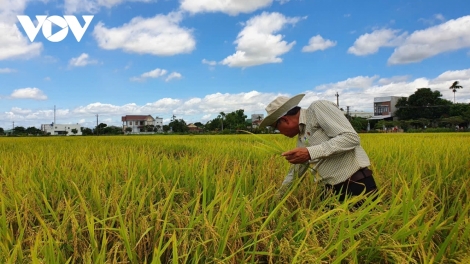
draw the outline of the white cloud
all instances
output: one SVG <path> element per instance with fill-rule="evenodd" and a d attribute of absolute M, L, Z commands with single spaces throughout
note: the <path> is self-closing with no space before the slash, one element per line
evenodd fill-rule
<path fill-rule="evenodd" d="M 289 51 L 295 45 L 295 41 L 288 43 L 284 41 L 282 35 L 273 35 L 289 24 L 295 24 L 301 19 L 297 17 L 290 18 L 278 13 L 271 13 L 263 12 L 262 14 L 254 17 L 247 21 L 244 28 L 238 35 L 235 44 L 237 44 L 236 53 L 225 58 L 221 63 L 232 67 L 247 67 L 270 63 L 279 63 L 283 60 L 278 56 L 280 56 Z"/>
<path fill-rule="evenodd" d="M 470 36 L 469 32 L 470 24 L 470 15 L 445 22 L 445 23 L 422 30 L 416 31 L 407 37 L 402 45 L 398 46 L 388 60 L 388 63 L 392 65 L 418 62 L 441 53 L 470 47 Z"/>
<path fill-rule="evenodd" d="M 309 43 L 309 45 L 303 47 L 302 50 L 304 52 L 313 52 L 319 50 L 324 50 L 328 48 L 336 46 L 337 42 L 335 41 L 328 40 L 322 39 L 324 38 L 319 35 L 317 35 L 310 38 Z"/>
<path fill-rule="evenodd" d="M 89 59 L 89 55 L 85 53 L 82 53 L 79 57 L 73 58 L 69 61 L 69 66 L 80 67 L 85 66 L 90 64 L 94 64 L 98 63 L 98 61 Z"/>
<path fill-rule="evenodd" d="M 203 115 L 201 118 L 201 122 L 206 122 L 212 119 L 211 117 L 213 116 L 210 114 L 205 114 L 207 115 Z"/>
<path fill-rule="evenodd" d="M 47 100 L 47 97 L 40 89 L 36 88 L 21 88 L 23 89 L 18 89 L 14 90 L 10 96 L 11 98 L 16 99 L 26 99 L 43 100 Z"/>
<path fill-rule="evenodd" d="M 9 68 L 0 68 L 0 74 L 3 74 L 16 72 L 16 70 Z"/>
<path fill-rule="evenodd" d="M 65 13 L 70 14 L 83 12 L 81 13 L 98 13 L 101 7 L 110 8 L 116 6 L 125 2 L 152 2 L 152 0 L 64 0 L 64 5 Z"/>
<path fill-rule="evenodd" d="M 373 77 L 365 76 L 356 76 L 358 77 L 349 78 L 343 81 L 339 81 L 339 82 L 320 85 L 315 88 L 317 90 L 323 91 L 321 90 L 341 91 L 351 89 L 361 88 L 362 89 L 368 87 L 370 87 L 373 83 L 375 81 L 380 77 L 376 76 L 371 76 Z"/>
<path fill-rule="evenodd" d="M 93 34 L 100 47 L 107 50 L 121 49 L 127 52 L 142 54 L 149 54 L 161 56 L 170 56 L 183 53 L 191 53 L 195 48 L 196 43 L 192 34 L 192 30 L 180 27 L 179 24 L 182 19 L 182 13 L 171 13 L 167 15 L 157 15 L 151 18 L 146 18 L 138 17 L 134 18 L 128 23 L 120 27 L 108 28 L 100 21 L 94 28 Z"/>
<path fill-rule="evenodd" d="M 24 59 L 28 59 L 37 56 L 41 53 L 43 47 L 41 43 L 30 43 L 28 39 L 24 36 L 17 26 L 16 24 L 18 21 L 16 16 L 23 13 L 26 7 L 27 0 L 0 0 L 0 60 L 13 59 L 19 58 Z"/>
<path fill-rule="evenodd" d="M 26 7 L 26 2 L 27 4 L 28 0 L 1 0 L 0 3 L 0 23 L 4 22 L 3 23 L 11 25 L 17 22 L 17 18 L 16 16 L 23 13 Z"/>
<path fill-rule="evenodd" d="M 441 14 L 436 14 L 435 13 L 434 18 L 440 21 L 445 21 L 445 19 L 443 15 Z"/>
<path fill-rule="evenodd" d="M 18 28 L 15 24 L 8 24 L 0 22 L 0 60 L 12 59 L 16 58 L 27 59 L 37 56 L 40 54 L 43 48 L 42 43 L 30 43 L 28 39 L 22 35 Z"/>
<path fill-rule="evenodd" d="M 382 78 L 378 80 L 378 83 L 381 85 L 383 85 L 395 83 L 400 83 L 408 81 L 408 78 L 409 80 L 410 76 L 393 76 L 395 77 L 387 78 Z"/>
<path fill-rule="evenodd" d="M 141 105 L 131 103 L 120 105 L 97 102 L 71 109 L 61 109 L 57 110 L 58 123 L 80 123 L 84 126 L 92 127 L 96 125 L 96 114 L 98 114 L 100 122 L 105 120 L 108 125 L 121 125 L 121 116 L 137 114 L 163 117 L 167 123 L 173 114 L 179 119 L 183 119 L 188 123 L 193 122 L 205 122 L 215 117 L 221 112 L 229 113 L 243 108 L 246 114 L 266 114 L 265 107 L 276 97 L 280 95 L 293 96 L 294 94 L 269 93 L 254 91 L 237 93 L 218 93 L 208 94 L 202 97 L 195 97 L 183 99 L 173 98 L 163 98 L 159 100 Z M 370 76 L 357 76 L 336 82 L 319 85 L 302 93 L 306 94 L 299 106 L 306 107 L 315 100 L 322 99 L 336 102 L 335 92 L 339 92 L 340 107 L 345 108 L 350 105 L 350 111 L 373 111 L 373 98 L 383 96 L 408 96 L 414 93 L 417 88 L 429 87 L 434 91 L 440 91 L 444 99 L 453 101 L 454 94 L 448 87 L 456 80 L 465 88 L 459 90 L 456 94 L 456 101 L 470 103 L 470 86 L 470 69 L 463 69 L 454 71 L 446 71 L 433 78 L 418 78 L 412 79 L 407 76 L 392 76 L 388 77 Z M 50 123 L 53 117 L 53 110 L 33 110 L 25 108 L 13 108 L 7 112 L 0 113 L 0 127 L 11 125 L 11 121 L 26 126 L 37 126 L 43 123 Z M 38 88 L 26 88 L 32 90 Z M 24 88 L 22 92 L 28 92 Z"/>
<path fill-rule="evenodd" d="M 147 72 L 146 72 L 142 74 L 138 77 L 133 77 L 132 76 L 131 81 L 143 81 L 147 79 L 148 78 L 158 78 L 163 76 L 167 74 L 168 72 L 168 71 L 164 69 L 157 68 L 151 71 Z"/>
<path fill-rule="evenodd" d="M 32 113 L 34 112 L 30 109 L 24 109 L 17 107 L 13 107 L 11 110 L 12 113 L 14 114 L 23 115 L 27 115 Z"/>
<path fill-rule="evenodd" d="M 165 98 L 163 98 L 151 103 L 148 103 L 141 108 L 141 112 L 153 112 L 161 114 L 165 114 L 172 113 L 173 109 L 182 104 L 182 101 L 179 99 Z"/>
<path fill-rule="evenodd" d="M 182 77 L 183 76 L 179 73 L 177 72 L 173 72 L 164 80 L 167 82 L 168 82 L 174 79 L 181 79 Z"/>
<path fill-rule="evenodd" d="M 470 78 L 470 69 L 466 69 L 464 70 L 446 71 L 433 80 L 433 83 L 440 83 L 447 82 L 451 83 L 454 81 L 464 80 Z"/>
<path fill-rule="evenodd" d="M 215 61 L 211 61 L 204 59 L 203 58 L 202 63 L 205 64 L 212 66 L 214 66 L 218 63 Z"/>
<path fill-rule="evenodd" d="M 431 25 L 435 24 L 436 20 L 438 22 L 442 22 L 446 20 L 442 14 L 436 14 L 430 19 L 421 18 L 417 21 L 421 21 L 425 24 Z"/>
<path fill-rule="evenodd" d="M 408 96 L 416 92 L 417 88 L 430 88 L 434 91 L 438 91 L 442 94 L 442 98 L 453 101 L 453 94 L 449 88 L 453 81 L 457 81 L 464 87 L 470 87 L 470 69 L 453 71 L 447 71 L 432 79 L 422 77 L 410 80 L 409 76 L 395 76 L 388 78 L 384 78 L 378 79 L 378 76 L 368 77 L 357 77 L 327 85 L 327 89 L 325 90 L 325 85 L 316 86 L 314 91 L 324 91 L 323 93 L 315 93 L 322 98 L 326 98 L 334 102 L 336 98 L 334 95 L 337 87 L 348 87 L 345 83 L 351 82 L 347 80 L 356 80 L 356 86 L 361 86 L 360 89 L 342 90 L 339 94 L 340 107 L 351 106 L 353 110 L 364 110 L 373 111 L 372 104 L 374 97 L 389 96 Z M 456 102 L 461 102 L 470 103 L 470 89 L 462 89 L 457 92 Z"/>
<path fill-rule="evenodd" d="M 348 53 L 353 54 L 359 56 L 367 55 L 376 53 L 381 47 L 392 47 L 397 46 L 402 39 L 406 36 L 406 33 L 402 34 L 403 35 L 398 36 L 399 30 L 385 29 L 379 29 L 381 30 L 376 30 L 371 33 L 369 33 L 362 35 L 355 41 L 353 46 L 348 49 Z"/>
<path fill-rule="evenodd" d="M 273 0 L 213 0 L 181 0 L 181 4 L 180 8 L 185 11 L 192 13 L 213 12 L 220 12 L 228 14 L 234 16 L 240 13 L 250 13 L 257 10 L 268 6 L 272 4 Z M 281 4 L 287 2 L 286 0 L 281 0 Z"/>
<path fill-rule="evenodd" d="M 222 94 L 222 93 L 209 94 L 202 98 L 191 98 L 184 103 L 179 105 L 172 111 L 178 115 L 214 114 L 216 115 L 221 112 L 232 112 L 240 109 L 244 109 L 245 113 L 253 111 L 263 111 L 267 104 L 280 94 L 268 93 L 263 93 L 255 91 L 251 91 L 249 92 L 245 92 L 234 94 L 226 93 Z"/>

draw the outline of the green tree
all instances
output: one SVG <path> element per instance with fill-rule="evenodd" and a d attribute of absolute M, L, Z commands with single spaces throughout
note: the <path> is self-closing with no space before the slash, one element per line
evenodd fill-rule
<path fill-rule="evenodd" d="M 220 112 L 218 117 L 221 117 L 221 131 L 225 130 L 224 129 L 224 121 L 226 114 L 224 112 Z"/>
<path fill-rule="evenodd" d="M 123 134 L 122 128 L 121 127 L 113 126 L 106 126 L 108 127 L 100 128 L 100 134 L 113 135 Z"/>
<path fill-rule="evenodd" d="M 100 135 L 98 134 L 103 134 L 104 132 L 104 128 L 107 127 L 107 124 L 103 123 L 100 123 L 99 125 L 95 127 L 95 134 Z"/>
<path fill-rule="evenodd" d="M 406 97 L 399 99 L 396 105 L 398 109 L 395 114 L 399 119 L 406 120 L 423 118 L 431 120 L 436 120 L 449 114 L 449 108 L 452 104 L 452 102 L 448 100 L 442 99 L 442 94 L 438 91 L 433 91 L 429 88 L 419 88 L 415 93 L 411 95 L 407 98 Z"/>
<path fill-rule="evenodd" d="M 39 129 L 35 127 L 28 127 L 25 131 L 27 134 L 36 135 L 41 133 L 42 131 Z"/>
<path fill-rule="evenodd" d="M 170 126 L 168 125 L 163 125 L 163 127 L 162 128 L 164 133 L 166 133 L 170 130 Z"/>
<path fill-rule="evenodd" d="M 242 109 L 240 109 L 233 112 L 226 114 L 225 119 L 228 128 L 233 129 L 246 129 L 245 121 L 247 116 L 244 114 L 244 110 Z"/>
<path fill-rule="evenodd" d="M 74 128 L 70 131 L 75 135 L 78 133 L 78 130 Z"/>
<path fill-rule="evenodd" d="M 215 131 L 220 129 L 220 125 L 222 121 L 221 117 L 220 115 L 215 118 L 216 119 L 210 120 L 205 124 L 205 128 L 210 131 Z"/>
<path fill-rule="evenodd" d="M 186 122 L 182 119 L 175 119 L 169 123 L 169 125 L 172 129 L 173 132 L 185 132 L 189 131 L 189 127 L 188 129 Z"/>
<path fill-rule="evenodd" d="M 455 94 L 457 90 L 457 89 L 461 89 L 463 88 L 461 85 L 460 86 L 458 81 L 456 81 L 448 88 L 451 89 L 453 91 L 454 95 L 454 104 L 455 102 Z"/>
<path fill-rule="evenodd" d="M 466 122 L 465 121 L 461 116 L 450 116 L 452 117 L 448 117 L 440 119 L 439 122 L 444 125 L 449 125 L 453 128 L 457 125 L 461 126 L 460 125 Z"/>
<path fill-rule="evenodd" d="M 129 133 L 132 132 L 132 127 L 126 127 L 125 130 L 125 132 Z"/>
<path fill-rule="evenodd" d="M 350 122 L 353 127 L 357 132 L 366 131 L 367 129 L 368 120 L 364 118 L 358 117 L 351 117 Z"/>
<path fill-rule="evenodd" d="M 470 127 L 470 109 L 469 109 L 465 111 L 464 111 L 461 116 L 462 116 L 462 117 L 465 121 L 467 125 L 467 127 Z"/>
<path fill-rule="evenodd" d="M 81 129 L 82 135 L 86 136 L 87 135 L 93 135 L 93 131 L 89 128 L 82 127 Z"/>
<path fill-rule="evenodd" d="M 3 128 L 1 126 L 0 128 L 0 135 L 4 135 L 5 133 Z"/>
<path fill-rule="evenodd" d="M 26 133 L 26 129 L 22 126 L 18 126 L 13 129 L 13 133 L 19 135 L 24 134 Z"/>
<path fill-rule="evenodd" d="M 470 104 L 461 103 L 457 103 L 450 106 L 449 116 L 461 116 L 466 112 L 470 110 Z"/>

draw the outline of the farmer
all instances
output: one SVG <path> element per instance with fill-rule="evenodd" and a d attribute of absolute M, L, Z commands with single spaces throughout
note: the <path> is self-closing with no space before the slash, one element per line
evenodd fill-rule
<path fill-rule="evenodd" d="M 298 106 L 305 94 L 300 94 L 290 98 L 280 95 L 266 107 L 267 117 L 260 123 L 260 127 L 270 126 L 278 130 L 284 135 L 291 138 L 298 136 L 297 147 L 281 154 L 292 165 L 279 190 L 277 195 L 282 196 L 291 184 L 294 178 L 302 176 L 310 164 L 314 165 L 314 170 L 318 172 L 325 187 L 323 198 L 336 193 L 342 203 L 348 196 L 361 195 L 359 194 L 375 192 L 377 188 L 371 171 L 368 167 L 370 163 L 368 156 L 360 144 L 360 138 L 343 113 L 334 103 L 324 100 L 314 101 L 307 109 L 303 109 Z"/>

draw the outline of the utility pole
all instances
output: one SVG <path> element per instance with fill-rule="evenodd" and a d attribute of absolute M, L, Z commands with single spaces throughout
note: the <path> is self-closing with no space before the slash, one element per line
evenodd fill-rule
<path fill-rule="evenodd" d="M 337 91 L 335 95 L 337 98 L 337 106 L 339 109 L 339 95 Z"/>
<path fill-rule="evenodd" d="M 54 124 L 56 124 L 56 107 L 54 104 Z"/>
<path fill-rule="evenodd" d="M 98 114 L 96 114 L 96 129 L 97 135 L 99 135 L 98 120 Z"/>
<path fill-rule="evenodd" d="M 351 120 L 350 116 L 349 107 L 348 105 L 347 108 L 347 116 L 348 120 Z"/>

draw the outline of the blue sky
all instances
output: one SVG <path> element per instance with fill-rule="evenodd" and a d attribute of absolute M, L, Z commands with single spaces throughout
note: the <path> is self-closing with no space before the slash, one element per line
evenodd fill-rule
<path fill-rule="evenodd" d="M 419 88 L 426 87 L 440 91 L 445 99 L 454 100 L 454 95 L 449 88 L 453 81 L 459 81 L 463 88 L 456 92 L 456 102 L 470 103 L 470 2 L 466 0 L 361 1 L 261 0 L 78 0 L 54 1 L 0 0 L 0 118 L 0 127 L 9 129 L 14 121 L 16 126 L 39 126 L 53 121 L 56 106 L 56 123 L 79 123 L 86 127 L 94 127 L 97 114 L 100 122 L 120 126 L 122 115 L 139 114 L 163 117 L 167 124 L 173 115 L 188 122 L 206 122 L 216 117 L 220 111 L 229 112 L 244 108 L 246 115 L 265 113 L 265 106 L 278 95 L 307 94 L 300 106 L 306 106 L 316 99 L 336 100 L 335 93 L 339 93 L 340 107 L 350 106 L 351 111 L 372 111 L 373 97 L 388 96 L 409 96 Z M 86 24 L 82 16 L 92 15 L 92 19 L 81 40 L 77 41 L 71 29 L 61 42 L 50 42 L 40 30 L 33 42 L 28 37 L 17 15 L 26 15 L 37 25 L 36 16 L 75 16 L 82 27 Z M 52 34 L 59 32 L 60 27 L 54 26 Z"/>

